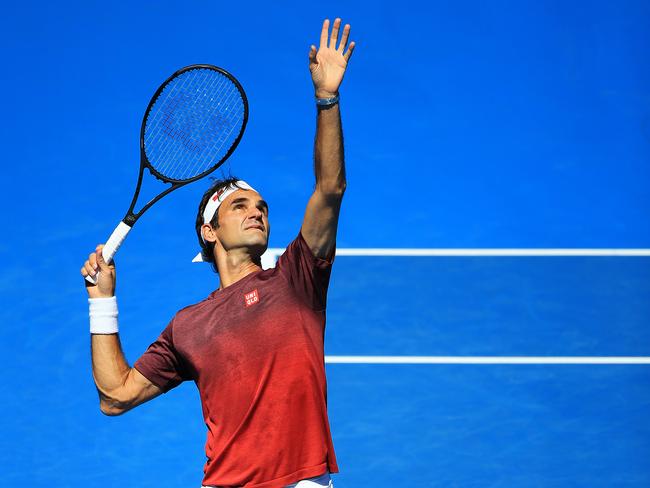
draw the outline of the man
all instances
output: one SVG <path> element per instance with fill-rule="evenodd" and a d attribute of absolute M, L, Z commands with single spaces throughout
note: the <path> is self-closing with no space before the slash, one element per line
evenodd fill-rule
<path fill-rule="evenodd" d="M 233 177 L 216 183 L 202 198 L 197 219 L 197 232 L 202 249 L 201 260 L 212 262 L 220 278 L 220 287 L 204 300 L 181 310 L 131 369 L 125 360 L 117 332 L 117 308 L 115 296 L 115 267 L 103 261 L 100 245 L 84 264 L 80 274 L 98 276 L 97 285 L 86 283 L 90 305 L 93 376 L 99 393 L 101 411 L 108 415 L 118 415 L 171 389 L 187 379 L 195 381 L 199 389 L 208 436 L 203 485 L 222 487 L 244 486 L 254 488 L 332 486 L 329 473 L 338 471 L 327 416 L 323 342 L 324 338 L 326 295 L 334 253 L 339 212 L 346 185 L 338 91 L 355 43 L 347 44 L 350 26 L 345 24 L 339 39 L 341 20 L 335 19 L 330 35 L 329 20 L 323 22 L 319 49 L 311 45 L 309 59 L 317 106 L 317 129 L 314 152 L 316 183 L 298 237 L 290 244 L 273 269 L 261 270 L 261 256 L 267 247 L 269 234 L 268 205 L 250 185 Z"/>

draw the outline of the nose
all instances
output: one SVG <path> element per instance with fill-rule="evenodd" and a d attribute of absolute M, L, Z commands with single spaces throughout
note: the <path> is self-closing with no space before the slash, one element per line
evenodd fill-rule
<path fill-rule="evenodd" d="M 252 207 L 252 209 L 249 213 L 248 218 L 252 218 L 261 222 L 262 220 L 263 213 L 260 209 L 256 207 Z"/>

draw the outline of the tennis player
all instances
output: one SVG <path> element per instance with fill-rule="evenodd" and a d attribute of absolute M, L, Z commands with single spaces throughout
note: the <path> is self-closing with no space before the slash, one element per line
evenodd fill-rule
<path fill-rule="evenodd" d="M 200 201 L 196 227 L 201 250 L 197 260 L 212 262 L 221 285 L 204 300 L 181 310 L 131 368 L 125 360 L 118 334 L 114 265 L 104 262 L 99 245 L 81 269 L 82 276 L 99 276 L 96 286 L 84 280 L 89 294 L 93 375 L 99 394 L 101 412 L 117 416 L 189 380 L 195 381 L 199 389 L 207 435 L 203 485 L 207 487 L 332 487 L 330 474 L 338 471 L 327 414 L 324 360 L 324 333 L 327 290 L 334 256 L 338 218 L 346 183 L 338 91 L 355 44 L 348 41 L 350 27 L 336 18 L 331 29 L 328 19 L 323 22 L 319 48 L 310 47 L 309 65 L 315 90 L 317 113 L 314 155 L 316 183 L 299 233 L 272 269 L 262 270 L 261 257 L 268 245 L 270 227 L 267 204 L 251 185 L 235 178 L 217 181 Z"/>

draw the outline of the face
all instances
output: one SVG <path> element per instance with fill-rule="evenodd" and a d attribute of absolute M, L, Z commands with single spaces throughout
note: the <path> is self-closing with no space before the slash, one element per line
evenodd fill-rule
<path fill-rule="evenodd" d="M 218 210 L 218 220 L 219 226 L 215 229 L 205 225 L 203 227 L 204 236 L 209 240 L 217 240 L 226 251 L 238 248 L 247 248 L 252 255 L 261 256 L 267 247 L 270 229 L 268 218 L 268 205 L 257 192 L 250 190 L 237 190 L 226 198 Z"/>

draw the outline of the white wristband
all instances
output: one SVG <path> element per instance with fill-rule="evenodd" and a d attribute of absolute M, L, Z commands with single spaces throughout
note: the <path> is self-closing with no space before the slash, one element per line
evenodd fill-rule
<path fill-rule="evenodd" d="M 90 330 L 90 334 L 113 334 L 118 333 L 118 311 L 116 297 L 115 296 L 108 298 L 88 298 L 89 306 Z"/>

